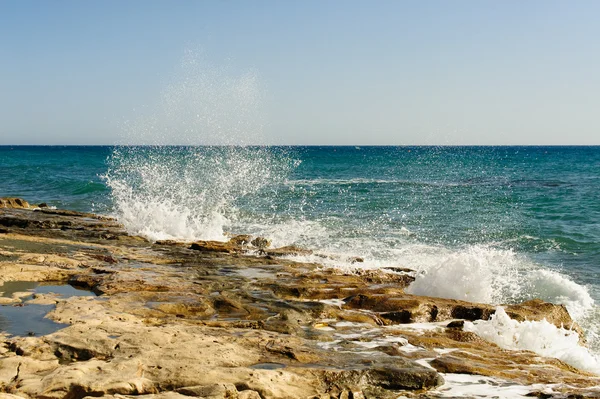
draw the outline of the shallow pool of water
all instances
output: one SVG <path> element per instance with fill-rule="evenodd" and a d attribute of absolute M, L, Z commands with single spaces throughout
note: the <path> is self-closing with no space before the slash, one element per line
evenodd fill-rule
<path fill-rule="evenodd" d="M 21 292 L 30 292 L 32 296 L 25 296 L 21 298 L 22 303 L 14 304 L 9 304 L 0 306 L 0 331 L 5 332 L 11 335 L 21 336 L 32 335 L 44 335 L 49 334 L 67 326 L 66 324 L 57 323 L 44 317 L 54 308 L 54 305 L 48 305 L 28 304 L 27 300 L 32 299 L 35 294 L 48 294 L 52 293 L 56 294 L 62 298 L 66 298 L 74 296 L 95 296 L 95 294 L 89 291 L 78 289 L 67 284 L 55 283 L 42 283 L 34 282 L 15 281 L 11 282 L 6 282 L 0 287 L 1 297 L 12 297 L 14 293 Z"/>

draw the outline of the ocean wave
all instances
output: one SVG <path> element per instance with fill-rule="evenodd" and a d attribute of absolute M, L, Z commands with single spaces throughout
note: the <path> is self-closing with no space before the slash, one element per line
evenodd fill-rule
<path fill-rule="evenodd" d="M 573 319 L 585 329 L 591 350 L 600 354 L 600 330 L 593 316 L 600 312 L 587 287 L 574 281 L 568 276 L 555 270 L 550 270 L 522 255 L 510 250 L 481 245 L 474 245 L 457 248 L 425 244 L 413 239 L 408 230 L 400 234 L 393 240 L 384 241 L 362 236 L 354 238 L 344 236 L 339 232 L 332 236 L 333 231 L 322 224 L 314 221 L 291 221 L 287 223 L 273 226 L 260 232 L 276 238 L 273 242 L 279 245 L 301 244 L 311 243 L 307 246 L 319 254 L 292 257 L 298 261 L 318 263 L 350 273 L 360 269 L 383 269 L 393 267 L 401 267 L 414 270 L 415 280 L 406 290 L 410 294 L 447 298 L 497 305 L 518 303 L 528 300 L 538 298 L 548 302 L 565 305 Z M 357 256 L 362 258 L 363 262 L 354 262 Z"/>
<path fill-rule="evenodd" d="M 588 348 L 579 345 L 579 336 L 575 331 L 557 327 L 545 320 L 539 321 L 524 321 L 520 322 L 512 319 L 508 316 L 502 307 L 498 307 L 494 315 L 487 321 L 481 320 L 470 322 L 465 322 L 464 330 L 475 333 L 485 339 L 496 344 L 504 349 L 523 350 L 530 350 L 542 356 L 557 358 L 577 368 L 595 373 L 600 375 L 600 363 L 597 357 L 590 352 Z"/>

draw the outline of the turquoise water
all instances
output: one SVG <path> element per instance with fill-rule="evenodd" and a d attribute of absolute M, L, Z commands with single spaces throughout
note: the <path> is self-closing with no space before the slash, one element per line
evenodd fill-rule
<path fill-rule="evenodd" d="M 600 267 L 600 147 L 280 147 L 267 150 L 273 158 L 285 158 L 286 165 L 271 185 L 268 181 L 255 192 L 234 193 L 240 197 L 228 199 L 240 218 L 260 223 L 289 221 L 314 222 L 334 230 L 344 238 L 363 237 L 367 239 L 393 240 L 399 234 L 409 234 L 415 241 L 452 247 L 480 244 L 515 250 L 551 267 L 569 270 L 583 282 L 593 284 Z M 0 195 L 24 197 L 31 202 L 44 202 L 61 208 L 109 213 L 115 211 L 110 189 L 103 178 L 111 164 L 112 147 L 17 147 L 0 147 Z M 177 156 L 190 151 L 198 153 L 202 150 L 180 147 Z M 211 187 L 199 184 L 197 196 Z M 231 216 L 233 209 L 219 209 L 222 214 Z M 199 171 L 197 177 L 202 178 L 207 171 Z"/>
<path fill-rule="evenodd" d="M 407 229 L 416 241 L 453 247 L 471 244 L 486 244 L 523 253 L 551 267 L 573 270 L 583 282 L 594 283 L 600 263 L 600 147 L 280 147 L 267 150 L 273 158 L 283 158 L 292 167 L 280 167 L 286 174 L 264 184 L 255 192 L 243 192 L 228 201 L 243 218 L 258 221 L 286 221 L 317 222 L 347 237 L 362 237 L 388 239 Z M 115 211 L 110 189 L 103 178 L 111 164 L 112 147 L 18 147 L 0 147 L 0 196 L 22 196 L 32 202 L 44 202 L 62 208 L 109 213 Z M 203 150 L 180 147 L 177 156 L 189 151 L 198 152 Z M 221 209 L 222 214 L 231 215 L 233 209 Z M 209 189 L 208 185 L 199 185 L 198 191 Z M 206 171 L 200 171 L 197 177 L 202 178 Z"/>
<path fill-rule="evenodd" d="M 400 266 L 412 268 L 419 273 L 412 292 L 502 304 L 537 297 L 564 304 L 592 334 L 597 331 L 600 286 L 600 147 L 120 147 L 0 147 L 0 196 L 20 196 L 31 202 L 44 202 L 57 207 L 117 215 L 130 231 L 153 238 L 222 239 L 225 231 L 265 235 L 273 239 L 275 245 L 299 244 L 333 256 L 328 265 L 344 268 Z M 365 257 L 365 263 L 351 265 L 348 259 L 354 256 Z"/>

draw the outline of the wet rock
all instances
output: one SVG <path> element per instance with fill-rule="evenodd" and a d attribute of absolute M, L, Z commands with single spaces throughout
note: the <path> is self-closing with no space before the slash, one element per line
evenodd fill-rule
<path fill-rule="evenodd" d="M 460 342 L 465 342 L 482 343 L 485 341 L 481 337 L 476 334 L 471 332 L 463 331 L 460 329 L 448 329 L 445 334 L 449 339 Z"/>
<path fill-rule="evenodd" d="M 580 337 L 580 342 L 585 343 L 585 334 L 579 325 L 573 321 L 564 305 L 551 304 L 538 299 L 534 299 L 520 304 L 504 306 L 506 313 L 513 319 L 520 321 L 528 320 L 531 321 L 539 321 L 544 319 L 558 327 L 562 327 L 576 331 Z"/>
<path fill-rule="evenodd" d="M 462 327 L 463 329 L 465 323 L 464 320 L 457 320 L 450 322 L 446 327 L 446 328 L 451 329 L 458 329 L 462 330 Z"/>
<path fill-rule="evenodd" d="M 52 215 L 56 215 L 72 217 L 85 218 L 95 219 L 107 221 L 113 221 L 116 219 L 108 217 L 89 213 L 73 211 L 69 210 L 53 209 L 45 207 L 39 207 L 43 209 L 38 210 L 45 214 Z"/>
<path fill-rule="evenodd" d="M 393 272 L 400 273 L 416 273 L 416 271 L 412 269 L 403 267 L 384 267 L 383 270 L 389 270 Z"/>
<path fill-rule="evenodd" d="M 284 256 L 300 256 L 300 255 L 304 256 L 313 254 L 313 251 L 299 247 L 291 245 L 292 246 L 286 246 L 278 248 L 270 249 L 264 249 L 263 254 L 270 256 L 275 256 L 279 257 Z"/>
<path fill-rule="evenodd" d="M 271 246 L 271 240 L 267 239 L 263 237 L 255 237 L 251 242 L 252 245 L 257 248 L 262 249 L 267 248 Z"/>
<path fill-rule="evenodd" d="M 229 244 L 239 247 L 246 246 L 251 242 L 252 237 L 249 235 L 236 235 L 229 239 Z"/>
<path fill-rule="evenodd" d="M 363 369 L 337 370 L 325 370 L 321 371 L 325 383 L 329 385 L 329 392 L 333 389 L 345 390 L 352 394 L 356 394 L 356 392 L 363 392 L 367 394 L 367 397 L 398 397 L 392 392 L 385 391 L 419 390 L 433 388 L 442 385 L 444 382 L 443 378 L 435 370 L 423 367 L 413 362 L 406 360 L 397 360 L 398 366 L 374 367 Z"/>
<path fill-rule="evenodd" d="M 390 297 L 386 295 L 382 294 L 371 295 L 359 294 L 344 299 L 344 307 L 355 309 L 369 309 L 378 312 L 380 317 L 390 323 L 405 323 L 438 321 L 438 316 L 439 312 L 437 304 L 432 302 L 429 298 L 410 296 Z"/>
<path fill-rule="evenodd" d="M 488 320 L 495 310 L 492 306 L 485 306 L 487 305 L 479 306 L 458 304 L 451 309 L 451 314 L 452 318 L 461 319 L 472 321 L 477 320 Z"/>
<path fill-rule="evenodd" d="M 466 360 L 449 355 L 445 355 L 437 358 L 431 361 L 430 365 L 440 372 L 445 373 L 472 374 L 485 375 L 489 375 L 493 374 L 489 366 L 484 363 L 478 362 L 472 359 Z"/>
<path fill-rule="evenodd" d="M 427 368 L 410 365 L 409 367 L 399 368 L 394 367 L 382 368 L 372 368 L 367 371 L 366 375 L 371 385 L 377 385 L 390 390 L 418 390 L 431 388 L 439 386 L 444 383 L 443 377 L 433 370 Z"/>
<path fill-rule="evenodd" d="M 239 251 L 240 249 L 238 245 L 227 242 L 227 243 L 212 241 L 198 241 L 191 244 L 190 249 L 194 250 L 207 252 L 211 252 L 234 253 Z"/>
<path fill-rule="evenodd" d="M 404 273 L 389 273 L 384 270 L 380 269 L 360 269 L 356 271 L 357 275 L 363 278 L 365 282 L 376 284 L 394 284 L 398 288 L 405 288 L 409 286 L 415 279 L 414 277 L 408 274 Z"/>
<path fill-rule="evenodd" d="M 155 244 L 160 245 L 171 246 L 188 247 L 192 244 L 190 243 L 173 240 L 157 240 L 155 243 Z"/>

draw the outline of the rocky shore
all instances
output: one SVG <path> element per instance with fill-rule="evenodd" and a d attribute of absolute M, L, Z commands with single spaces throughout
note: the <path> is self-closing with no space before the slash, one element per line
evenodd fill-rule
<path fill-rule="evenodd" d="M 397 268 L 348 274 L 316 264 L 295 262 L 288 257 L 309 250 L 294 247 L 270 248 L 267 238 L 234 235 L 228 242 L 150 242 L 142 237 L 129 235 L 116 220 L 98 215 L 51 209 L 44 205 L 32 206 L 20 199 L 0 199 L 0 283 L 22 281 L 62 283 L 94 292 L 97 296 L 61 296 L 57 294 L 17 292 L 0 298 L 1 307 L 49 306 L 48 318 L 62 325 L 53 333 L 41 335 L 33 331 L 21 337 L 0 333 L 0 398 L 54 398 L 113 397 L 174 398 L 193 397 L 212 398 L 428 398 L 449 397 L 444 394 L 445 378 L 459 374 L 479 376 L 530 387 L 530 397 L 600 397 L 593 387 L 600 385 L 600 378 L 552 358 L 545 358 L 531 352 L 505 350 L 463 329 L 464 321 L 487 320 L 497 309 L 492 305 L 410 295 L 403 290 L 415 279 L 410 269 Z M 509 317 L 519 320 L 546 320 L 557 326 L 572 326 L 584 338 L 564 307 L 536 300 L 504 307 Z M 541 384 L 552 387 L 552 392 L 542 391 Z"/>

